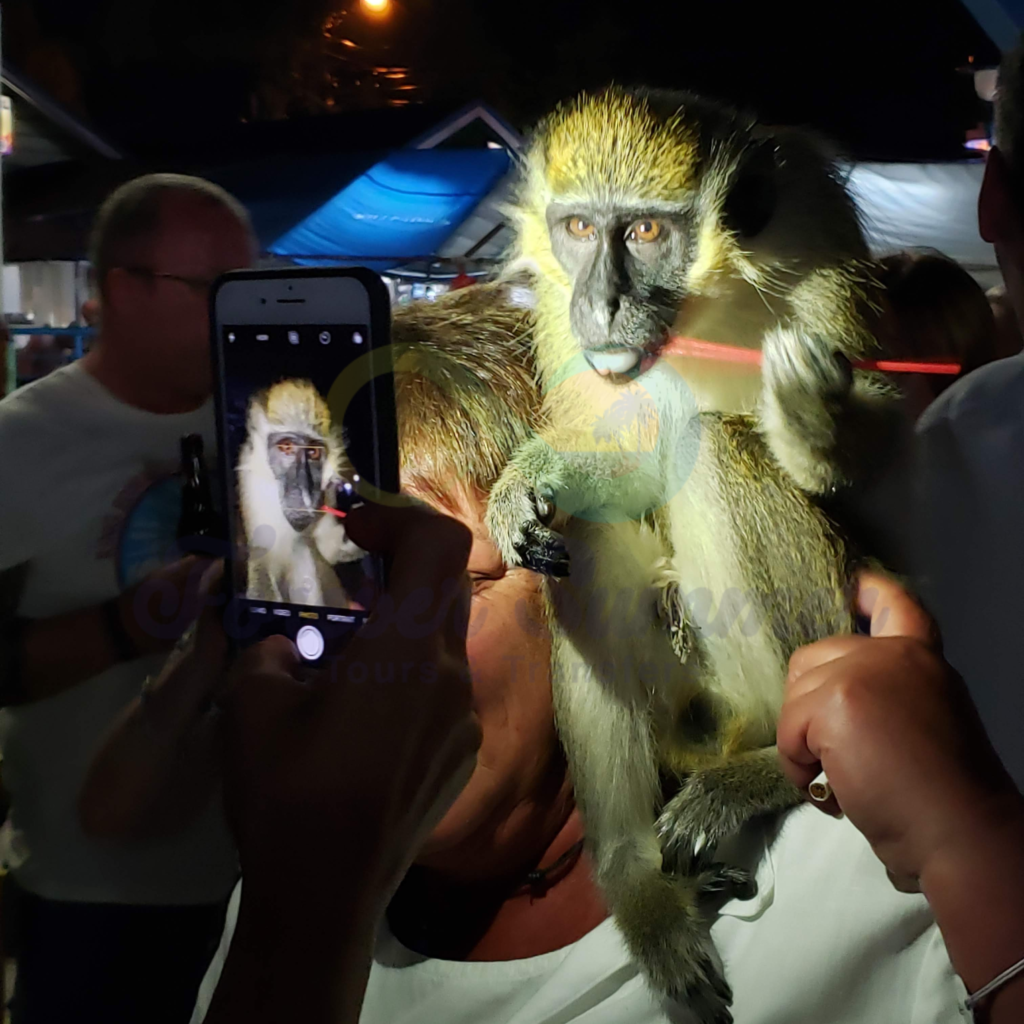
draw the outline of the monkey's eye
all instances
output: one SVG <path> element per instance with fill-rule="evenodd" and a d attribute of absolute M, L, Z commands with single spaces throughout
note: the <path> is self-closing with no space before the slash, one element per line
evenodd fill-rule
<path fill-rule="evenodd" d="M 278 451 L 287 456 L 291 456 L 294 455 L 296 446 L 292 441 L 282 441 L 277 444 Z"/>
<path fill-rule="evenodd" d="M 627 240 L 633 242 L 648 243 L 653 242 L 659 238 L 662 230 L 660 222 L 656 220 L 642 220 L 633 225 L 627 234 Z"/>
<path fill-rule="evenodd" d="M 311 461 L 319 461 L 324 453 L 322 448 L 315 446 L 311 446 L 309 449 L 309 457 Z"/>
<path fill-rule="evenodd" d="M 592 241 L 596 239 L 596 231 L 593 224 L 581 217 L 573 217 L 568 220 L 566 227 L 569 234 L 573 237 L 581 240 Z"/>

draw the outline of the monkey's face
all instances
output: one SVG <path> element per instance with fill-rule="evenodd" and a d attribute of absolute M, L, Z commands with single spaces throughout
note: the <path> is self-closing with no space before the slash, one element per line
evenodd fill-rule
<path fill-rule="evenodd" d="M 278 484 L 282 511 L 291 527 L 299 533 L 312 526 L 320 519 L 325 497 L 325 480 L 326 448 L 323 439 L 310 435 L 292 432 L 278 432 L 268 434 L 268 461 Z"/>
<path fill-rule="evenodd" d="M 618 206 L 607 203 L 567 203 L 556 201 L 549 205 L 546 218 L 553 252 L 572 282 L 570 317 L 573 334 L 592 367 L 601 374 L 626 375 L 642 372 L 652 364 L 667 341 L 675 318 L 686 297 L 687 274 L 694 255 L 694 216 L 682 204 L 675 209 Z"/>
<path fill-rule="evenodd" d="M 570 287 L 569 320 L 574 339 L 596 372 L 625 381 L 652 366 L 676 326 L 686 323 L 693 308 L 719 294 L 723 279 L 742 277 L 750 243 L 771 222 L 776 204 L 775 145 L 760 141 L 735 118 L 695 100 L 670 97 L 658 100 L 613 89 L 595 98 L 585 99 L 553 119 L 536 147 L 524 222 L 542 217 L 551 251 Z M 541 244 L 531 225 L 521 237 L 524 253 L 542 267 L 549 262 L 530 245 Z"/>

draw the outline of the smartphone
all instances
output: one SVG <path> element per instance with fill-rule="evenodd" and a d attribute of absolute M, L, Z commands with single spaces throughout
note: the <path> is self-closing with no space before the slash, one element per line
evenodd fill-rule
<path fill-rule="evenodd" d="M 398 493 L 398 447 L 390 341 L 390 296 L 381 278 L 367 269 L 290 269 L 232 272 L 221 277 L 212 290 L 211 305 L 219 483 L 229 537 L 225 582 L 228 593 L 227 631 L 237 647 L 277 634 L 288 635 L 309 667 L 318 667 L 344 646 L 368 616 L 385 583 L 386 567 L 378 556 L 361 551 L 347 536 L 344 518 L 358 502 Z"/>

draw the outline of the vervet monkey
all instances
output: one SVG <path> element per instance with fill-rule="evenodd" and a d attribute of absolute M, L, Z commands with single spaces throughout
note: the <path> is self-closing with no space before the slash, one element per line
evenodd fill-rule
<path fill-rule="evenodd" d="M 251 599 L 345 608 L 352 604 L 332 566 L 361 559 L 365 552 L 349 540 L 340 518 L 322 509 L 336 507 L 338 488 L 345 488 L 351 476 L 340 430 L 332 424 L 328 406 L 310 381 L 285 379 L 251 398 L 247 414 L 247 437 L 240 451 L 237 474 L 241 510 L 248 547 L 247 597 Z"/>
<path fill-rule="evenodd" d="M 797 132 L 770 132 L 738 113 L 690 95 L 612 89 L 565 104 L 539 126 L 513 213 L 518 240 L 513 267 L 532 271 L 536 290 L 535 352 L 545 396 L 546 428 L 520 448 L 491 493 L 487 523 L 506 560 L 548 574 L 556 711 L 600 884 L 630 948 L 656 987 L 688 1004 L 706 1022 L 729 1022 L 731 993 L 716 964 L 702 900 L 721 890 L 743 891 L 746 877 L 713 861 L 716 845 L 754 816 L 784 809 L 802 797 L 781 773 L 773 745 L 788 658 L 798 645 L 854 628 L 848 592 L 852 553 L 818 501 L 861 479 L 899 422 L 894 390 L 850 365 L 872 352 L 876 288 L 853 204 L 821 148 Z M 738 379 L 709 364 L 666 359 L 661 352 L 673 334 L 763 349 L 762 380 Z"/>

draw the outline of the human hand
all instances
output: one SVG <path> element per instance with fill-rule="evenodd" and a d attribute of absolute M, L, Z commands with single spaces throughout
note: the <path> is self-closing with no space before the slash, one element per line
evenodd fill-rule
<path fill-rule="evenodd" d="M 138 697 L 121 712 L 93 757 L 79 796 L 79 814 L 84 830 L 93 837 L 124 841 L 173 835 L 191 823 L 209 802 L 218 778 L 216 754 L 217 738 L 215 716 L 207 714 L 226 676 L 228 647 L 219 612 L 222 602 L 209 599 L 216 591 L 224 569 L 220 560 L 207 567 L 199 583 L 198 598 L 206 604 L 194 626 L 187 629 L 157 676 L 147 681 Z"/>
<path fill-rule="evenodd" d="M 778 746 L 787 775 L 802 790 L 824 769 L 834 795 L 821 809 L 835 813 L 840 809 L 865 836 L 900 888 L 914 886 L 933 860 L 953 856 L 971 859 L 967 845 L 982 840 L 1010 816 L 1020 816 L 1020 797 L 992 749 L 962 681 L 942 658 L 935 626 L 919 606 L 894 582 L 876 573 L 864 573 L 859 580 L 858 611 L 871 619 L 871 636 L 836 636 L 802 648 L 791 657 L 785 700 L 778 726 Z"/>
<path fill-rule="evenodd" d="M 470 591 L 464 574 L 472 537 L 453 519 L 422 510 L 363 506 L 345 520 L 355 542 L 365 549 L 393 554 L 390 587 L 367 624 L 329 668 L 308 684 L 297 681 L 300 660 L 290 640 L 275 636 L 245 651 L 233 670 L 224 699 L 225 781 L 229 815 L 236 833 L 247 891 L 259 886 L 261 904 L 280 902 L 282 913 L 293 914 L 297 905 L 331 918 L 358 893 L 363 913 L 381 913 L 420 845 L 470 778 L 479 741 L 466 658 L 465 641 Z"/>
<path fill-rule="evenodd" d="M 211 559 L 196 555 L 189 555 L 153 572 L 121 595 L 119 602 L 122 623 L 141 654 L 159 653 L 171 649 L 191 623 L 195 621 L 209 594 L 202 591 L 202 581 L 211 564 Z"/>
<path fill-rule="evenodd" d="M 177 640 L 162 669 L 148 689 L 154 694 L 175 691 L 186 686 L 192 693 L 216 696 L 223 687 L 227 673 L 229 649 L 223 621 L 223 597 L 218 594 L 224 571 L 224 561 L 219 559 L 214 562 L 200 560 L 201 575 L 194 589 L 191 575 L 195 566 L 190 566 L 185 581 L 185 600 L 191 602 L 198 617 L 192 619 Z M 184 575 L 186 570 L 179 562 L 168 568 Z"/>

